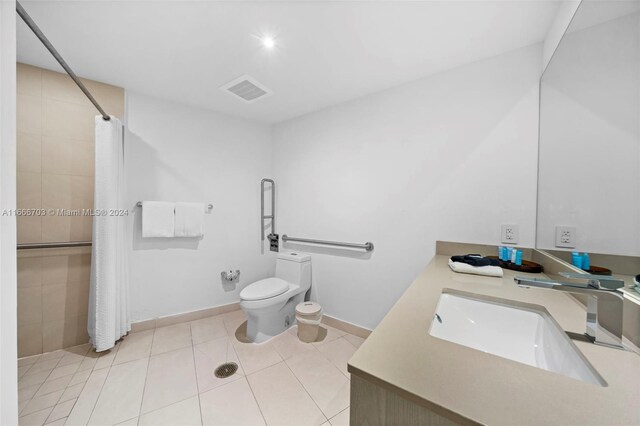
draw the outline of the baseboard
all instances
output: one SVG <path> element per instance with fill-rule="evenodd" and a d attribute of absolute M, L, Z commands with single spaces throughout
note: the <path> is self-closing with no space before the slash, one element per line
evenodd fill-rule
<path fill-rule="evenodd" d="M 322 323 L 330 326 L 353 335 L 366 339 L 370 335 L 372 331 L 370 330 L 353 324 L 327 315 L 323 315 L 322 319 Z"/>
<path fill-rule="evenodd" d="M 133 323 L 131 332 L 138 332 L 193 321 L 204 318 L 235 311 L 240 309 L 240 304 L 237 302 L 235 303 L 200 310 L 157 318 Z M 366 339 L 370 335 L 371 330 L 350 323 L 327 315 L 323 315 L 322 322 L 323 323 L 340 330 Z"/>
<path fill-rule="evenodd" d="M 235 303 L 194 311 L 147 320 L 133 323 L 131 332 L 138 332 L 176 324 L 183 323 L 218 315 L 238 310 L 240 309 L 240 304 L 237 302 Z"/>

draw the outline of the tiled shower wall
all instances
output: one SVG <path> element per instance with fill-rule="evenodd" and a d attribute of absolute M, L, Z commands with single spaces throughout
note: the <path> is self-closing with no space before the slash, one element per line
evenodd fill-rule
<path fill-rule="evenodd" d="M 19 63 L 17 70 L 17 209 L 57 209 L 80 210 L 93 208 L 94 162 L 94 118 L 98 112 L 67 75 Z M 18 351 L 20 357 L 46 352 L 87 342 L 88 338 L 86 329 L 91 251 L 89 247 L 18 250 Z M 18 243 L 90 241 L 92 234 L 92 216 L 45 215 L 41 216 L 17 216 Z M 88 80 L 83 80 L 89 90 L 108 113 L 122 118 L 124 114 L 124 89 Z"/>

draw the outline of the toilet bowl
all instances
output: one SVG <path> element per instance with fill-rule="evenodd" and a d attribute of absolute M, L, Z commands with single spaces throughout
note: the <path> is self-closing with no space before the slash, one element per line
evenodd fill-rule
<path fill-rule="evenodd" d="M 278 253 L 276 264 L 276 270 L 275 277 L 267 278 L 253 283 L 244 288 L 240 293 L 240 306 L 247 316 L 247 339 L 252 342 L 259 343 L 264 342 L 288 329 L 295 323 L 295 306 L 304 300 L 305 294 L 311 285 L 311 255 L 295 252 Z"/>

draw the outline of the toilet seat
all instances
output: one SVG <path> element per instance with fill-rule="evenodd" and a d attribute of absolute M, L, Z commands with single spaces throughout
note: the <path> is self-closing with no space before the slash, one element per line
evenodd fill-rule
<path fill-rule="evenodd" d="M 253 301 L 271 298 L 285 293 L 289 288 L 289 283 L 283 279 L 272 277 L 257 281 L 244 288 L 240 293 L 240 297 L 242 300 Z"/>

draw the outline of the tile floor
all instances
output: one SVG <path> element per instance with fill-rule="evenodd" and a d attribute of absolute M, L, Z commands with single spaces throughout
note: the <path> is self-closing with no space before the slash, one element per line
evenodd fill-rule
<path fill-rule="evenodd" d="M 345 364 L 364 340 L 323 324 L 322 341 L 306 344 L 298 340 L 295 327 L 266 343 L 258 345 L 243 342 L 245 316 L 241 310 L 186 323 L 130 334 L 108 353 L 95 354 L 88 344 L 22 359 L 18 361 L 20 425 L 107 425 L 168 425 L 175 426 L 204 425 L 349 425 L 349 377 Z M 212 372 L 220 363 L 234 360 L 239 366 L 238 372 L 227 379 L 216 378 Z"/>

